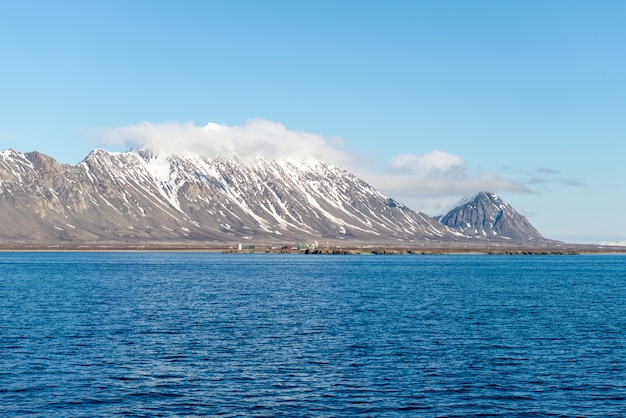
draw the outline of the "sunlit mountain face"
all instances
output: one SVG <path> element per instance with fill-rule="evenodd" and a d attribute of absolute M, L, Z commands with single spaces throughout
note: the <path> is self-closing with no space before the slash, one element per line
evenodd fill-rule
<path fill-rule="evenodd" d="M 539 233 L 508 205 L 485 194 L 500 212 L 486 212 L 485 205 L 465 206 L 461 215 L 454 211 L 442 218 L 442 223 L 422 213 L 414 211 L 380 192 L 339 166 L 312 159 L 268 159 L 257 156 L 245 160 L 231 155 L 210 158 L 196 154 L 160 154 L 143 150 L 115 153 L 95 149 L 80 164 L 72 165 L 61 164 L 49 157 L 36 152 L 23 154 L 8 149 L 0 154 L 0 220 L 3 226 L 0 237 L 4 242 L 25 243 L 68 243 L 205 242 L 226 243 L 233 242 L 274 243 L 300 241 L 321 241 L 399 244 L 473 241 L 484 236 L 497 239 L 519 240 L 542 239 Z"/>

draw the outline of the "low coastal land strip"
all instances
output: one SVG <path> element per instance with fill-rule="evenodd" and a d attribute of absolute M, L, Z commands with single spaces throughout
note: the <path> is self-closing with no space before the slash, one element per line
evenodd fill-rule
<path fill-rule="evenodd" d="M 61 252 L 65 251 L 78 252 L 139 252 L 143 251 L 166 252 L 206 252 L 236 254 L 286 254 L 301 255 L 322 254 L 333 255 L 352 254 L 375 255 L 432 255 L 465 254 L 524 255 L 565 255 L 588 254 L 626 254 L 626 247 L 588 244 L 570 244 L 557 242 L 535 245 L 527 245 L 521 243 L 406 243 L 400 245 L 388 243 L 373 243 L 343 242 L 319 246 L 313 246 L 298 244 L 267 243 L 261 244 L 183 242 L 108 242 L 76 243 L 72 242 L 32 243 L 0 242 L 0 252 Z"/>

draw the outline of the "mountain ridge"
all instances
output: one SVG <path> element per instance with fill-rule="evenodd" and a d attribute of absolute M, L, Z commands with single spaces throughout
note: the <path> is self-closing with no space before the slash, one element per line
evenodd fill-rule
<path fill-rule="evenodd" d="M 135 150 L 119 153 L 96 149 L 76 165 L 63 164 L 39 152 L 21 153 L 11 150 L 0 152 L 0 220 L 5 226 L 0 234 L 0 242 L 19 244 L 83 244 L 112 243 L 122 245 L 142 243 L 201 243 L 325 241 L 394 244 L 462 243 L 476 238 L 456 226 L 448 226 L 425 214 L 413 210 L 385 195 L 339 166 L 315 160 L 272 160 L 256 157 L 247 162 L 237 158 L 206 157 L 194 154 L 163 155 L 147 150 Z"/>

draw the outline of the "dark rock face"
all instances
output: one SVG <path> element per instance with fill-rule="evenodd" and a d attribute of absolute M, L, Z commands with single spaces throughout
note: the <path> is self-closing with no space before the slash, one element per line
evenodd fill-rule
<path fill-rule="evenodd" d="M 467 236 L 480 239 L 502 239 L 522 241 L 543 240 L 541 234 L 530 224 L 526 218 L 517 212 L 514 208 L 494 194 L 482 192 L 467 200 L 439 219 L 441 223 L 462 233 Z"/>

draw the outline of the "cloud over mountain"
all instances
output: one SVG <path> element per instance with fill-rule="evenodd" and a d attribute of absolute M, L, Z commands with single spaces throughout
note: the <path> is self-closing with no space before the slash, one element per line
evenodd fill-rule
<path fill-rule="evenodd" d="M 328 162 L 337 163 L 350 159 L 349 155 L 339 149 L 340 140 L 326 138 L 321 135 L 286 129 L 285 125 L 257 118 L 249 120 L 241 126 L 228 126 L 212 123 L 202 127 L 189 123 L 173 123 L 153 124 L 148 122 L 116 128 L 105 132 L 101 140 L 106 145 L 125 145 L 135 148 L 146 148 L 167 154 L 190 153 L 213 157 L 227 155 L 234 155 L 243 158 L 262 156 L 271 159 L 291 158 L 302 159 L 315 159 Z"/>
<path fill-rule="evenodd" d="M 368 164 L 360 156 L 341 150 L 341 141 L 337 138 L 328 138 L 321 135 L 288 129 L 283 124 L 256 118 L 238 126 L 228 126 L 211 123 L 204 126 L 198 126 L 191 123 L 173 123 L 153 124 L 148 122 L 116 128 L 105 132 L 101 139 L 104 144 L 121 145 L 141 149 L 149 149 L 166 154 L 193 153 L 211 157 L 227 155 L 234 155 L 243 159 L 261 156 L 271 159 L 313 159 L 344 166 L 358 175 L 386 194 L 418 210 L 434 215 L 443 213 L 462 198 L 484 190 L 496 192 L 508 191 L 519 192 L 529 192 L 528 188 L 522 184 L 490 172 L 473 172 L 462 157 L 439 150 L 435 150 L 423 155 L 404 154 L 396 156 L 383 170 L 372 169 L 373 164 Z"/>
<path fill-rule="evenodd" d="M 386 168 L 384 172 L 371 176 L 365 173 L 361 174 L 376 187 L 413 208 L 434 215 L 443 213 L 465 196 L 473 195 L 480 191 L 488 190 L 495 191 L 530 192 L 528 188 L 522 184 L 489 172 L 473 172 L 461 157 L 437 149 L 426 154 L 420 155 L 404 154 L 395 157 Z"/>

